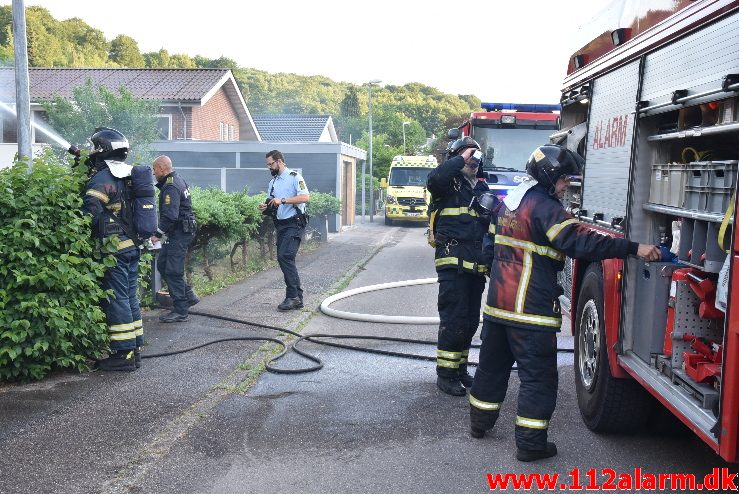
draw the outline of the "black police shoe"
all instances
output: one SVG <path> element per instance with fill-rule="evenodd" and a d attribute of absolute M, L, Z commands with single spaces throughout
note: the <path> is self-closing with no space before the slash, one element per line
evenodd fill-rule
<path fill-rule="evenodd" d="M 136 370 L 135 358 L 133 350 L 122 350 L 110 353 L 109 357 L 105 359 L 99 360 L 95 363 L 95 368 L 105 371 L 123 371 L 130 372 Z"/>
<path fill-rule="evenodd" d="M 140 347 L 136 347 L 134 350 L 134 358 L 135 366 L 137 369 L 141 367 L 142 364 L 141 349 Z"/>
<path fill-rule="evenodd" d="M 200 302 L 200 298 L 195 294 L 193 293 L 191 297 L 187 299 L 188 306 L 192 307 Z"/>
<path fill-rule="evenodd" d="M 159 321 L 165 323 L 183 322 L 189 319 L 189 314 L 181 314 L 175 311 L 171 311 L 167 314 L 161 315 L 159 317 Z"/>
<path fill-rule="evenodd" d="M 541 450 L 537 450 L 517 449 L 516 458 L 517 460 L 525 462 L 529 462 L 547 458 L 555 456 L 557 454 L 557 450 L 556 445 L 552 442 L 547 442 L 545 449 Z"/>
<path fill-rule="evenodd" d="M 454 396 L 466 396 L 466 390 L 461 384 L 459 379 L 440 377 L 442 376 L 437 376 L 437 387 L 442 391 L 447 394 Z"/>
<path fill-rule="evenodd" d="M 301 299 L 296 297 L 297 298 L 286 298 L 282 303 L 278 305 L 278 310 L 282 311 L 286 311 L 300 309 L 304 307 L 303 303 Z"/>

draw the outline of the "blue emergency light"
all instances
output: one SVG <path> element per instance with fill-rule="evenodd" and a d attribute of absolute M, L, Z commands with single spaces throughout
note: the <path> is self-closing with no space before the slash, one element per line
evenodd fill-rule
<path fill-rule="evenodd" d="M 536 112 L 543 113 L 561 111 L 561 105 L 557 104 L 528 104 L 506 103 L 481 103 L 482 108 L 487 111 L 500 111 L 504 110 L 524 112 Z"/>

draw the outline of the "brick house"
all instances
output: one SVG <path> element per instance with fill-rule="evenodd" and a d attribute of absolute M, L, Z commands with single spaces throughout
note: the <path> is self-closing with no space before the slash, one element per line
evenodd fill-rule
<path fill-rule="evenodd" d="M 247 189 L 251 192 L 265 191 L 270 175 L 264 164 L 264 153 L 275 148 L 282 150 L 289 164 L 302 172 L 310 189 L 333 194 L 342 201 L 342 212 L 329 218 L 329 228 L 333 231 L 355 224 L 356 164 L 366 159 L 366 151 L 338 141 L 331 117 L 327 115 L 292 116 L 273 121 L 271 139 L 263 139 L 230 70 L 226 69 L 113 69 L 29 68 L 29 80 L 32 120 L 43 120 L 43 109 L 40 102 L 58 96 L 71 99 L 74 89 L 90 80 L 95 87 L 102 86 L 115 93 L 122 86 L 135 97 L 160 102 L 158 121 L 159 139 L 151 144 L 155 152 L 169 155 L 182 175 L 191 186 L 218 187 L 229 192 Z M 10 165 L 17 150 L 17 127 L 15 118 L 10 112 L 0 112 L 0 168 Z M 0 102 L 12 101 L 15 97 L 13 68 L 0 68 Z M 45 135 L 32 129 L 32 140 L 35 148 L 51 142 Z"/>
<path fill-rule="evenodd" d="M 29 68 L 29 83 L 32 119 L 38 120 L 43 112 L 40 102 L 56 97 L 71 98 L 76 87 L 83 86 L 89 79 L 95 87 L 102 86 L 115 93 L 122 86 L 137 98 L 161 102 L 157 121 L 160 140 L 252 141 L 259 141 L 260 137 L 230 69 L 124 69 L 102 68 L 98 69 L 58 68 Z M 3 111 L 2 126 L 2 143 L 16 142 L 16 132 L 15 117 Z M 0 82 L 3 88 L 13 87 L 14 79 L 12 68 L 0 68 Z M 47 142 L 43 134 L 32 129 L 33 142 Z"/>

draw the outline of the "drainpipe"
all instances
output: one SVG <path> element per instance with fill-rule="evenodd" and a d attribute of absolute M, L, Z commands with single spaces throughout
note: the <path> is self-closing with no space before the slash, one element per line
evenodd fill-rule
<path fill-rule="evenodd" d="M 187 140 L 187 127 L 186 118 L 181 106 L 181 102 L 178 102 L 178 107 L 183 118 L 183 140 Z"/>

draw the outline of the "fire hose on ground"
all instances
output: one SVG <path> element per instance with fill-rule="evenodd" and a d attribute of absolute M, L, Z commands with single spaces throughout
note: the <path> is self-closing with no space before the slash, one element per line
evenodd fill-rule
<path fill-rule="evenodd" d="M 265 365 L 267 371 L 278 374 L 298 374 L 318 371 L 323 368 L 323 362 L 317 357 L 297 347 L 305 340 L 322 345 L 388 356 L 435 362 L 436 356 L 423 355 L 351 345 L 323 340 L 327 338 L 338 340 L 371 340 L 436 346 L 438 342 L 433 340 L 426 340 L 351 334 L 317 334 L 303 335 L 288 329 L 241 319 L 204 312 L 190 310 L 190 314 L 293 335 L 298 337 L 291 345 L 279 339 L 262 336 L 221 338 L 183 349 L 153 354 L 142 354 L 142 358 L 156 358 L 170 356 L 193 351 L 213 344 L 232 341 L 267 341 L 280 345 L 283 349 L 279 354 L 271 358 Z M 432 325 L 439 324 L 439 317 L 371 314 L 355 313 L 334 309 L 329 306 L 339 300 L 364 293 L 387 289 L 437 283 L 436 277 L 370 285 L 344 291 L 324 299 L 319 307 L 326 316 L 356 321 L 395 324 Z M 308 367 L 289 369 L 275 367 L 275 363 L 291 350 L 316 364 Z M 572 349 L 558 348 L 559 353 L 573 353 Z M 477 362 L 469 361 L 467 365 L 478 366 Z M 473 343 L 472 348 L 478 348 L 481 346 Z"/>

